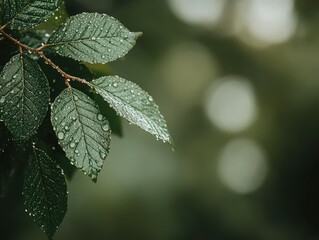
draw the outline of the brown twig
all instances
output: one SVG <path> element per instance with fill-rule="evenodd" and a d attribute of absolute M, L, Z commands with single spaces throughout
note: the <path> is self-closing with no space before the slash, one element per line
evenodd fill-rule
<path fill-rule="evenodd" d="M 0 32 L 3 36 L 3 38 L 6 38 L 10 40 L 14 43 L 19 47 L 20 54 L 22 54 L 22 49 L 24 49 L 31 53 L 33 53 L 37 55 L 41 58 L 49 65 L 58 72 L 60 73 L 65 80 L 66 85 L 70 88 L 71 88 L 69 81 L 71 80 L 75 80 L 84 84 L 92 88 L 92 84 L 89 82 L 81 78 L 68 74 L 65 72 L 42 53 L 41 50 L 46 46 L 44 45 L 40 46 L 42 47 L 36 48 L 32 48 L 20 42 L 16 39 L 10 35 L 6 33 L 3 29 L 5 27 L 0 27 Z"/>
<path fill-rule="evenodd" d="M 40 51 L 42 50 L 46 47 L 48 46 L 44 44 L 42 45 L 35 50 Z"/>

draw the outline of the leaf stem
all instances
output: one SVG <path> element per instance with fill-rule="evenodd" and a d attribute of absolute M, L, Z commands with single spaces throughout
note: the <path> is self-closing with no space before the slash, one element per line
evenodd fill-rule
<path fill-rule="evenodd" d="M 84 84 L 92 88 L 92 84 L 84 79 L 68 74 L 64 71 L 58 66 L 54 63 L 41 52 L 42 49 L 46 47 L 46 45 L 42 45 L 41 47 L 37 48 L 33 48 L 26 45 L 20 42 L 16 39 L 4 31 L 3 28 L 6 26 L 2 26 L 1 28 L 0 26 L 0 32 L 3 36 L 3 38 L 6 38 L 10 40 L 17 45 L 18 45 L 20 53 L 22 53 L 22 49 L 24 49 L 31 53 L 33 53 L 37 55 L 41 58 L 49 65 L 59 73 L 60 73 L 65 80 L 66 85 L 70 88 L 70 85 L 69 80 L 75 80 Z"/>
<path fill-rule="evenodd" d="M 35 49 L 38 51 L 41 51 L 42 50 L 46 47 L 48 46 L 44 44 L 39 47 Z"/>

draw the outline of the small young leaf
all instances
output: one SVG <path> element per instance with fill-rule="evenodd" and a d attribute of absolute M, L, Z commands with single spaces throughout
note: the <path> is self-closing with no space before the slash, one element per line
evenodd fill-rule
<path fill-rule="evenodd" d="M 138 86 L 136 84 L 126 80 L 117 76 L 107 76 L 96 79 L 91 82 L 96 92 L 97 93 L 102 96 L 119 115 L 127 119 L 130 123 L 135 124 L 153 135 L 158 139 L 160 139 L 166 142 L 172 143 L 171 138 L 168 132 L 166 123 L 163 117 L 160 113 L 158 107 L 154 102 L 152 97 L 150 96 Z"/>
<path fill-rule="evenodd" d="M 62 0 L 3 0 L 3 5 L 4 13 L 3 20 L 4 24 L 9 24 L 10 29 L 23 30 L 33 27 L 45 21 L 56 11 L 60 4 Z"/>
<path fill-rule="evenodd" d="M 54 129 L 59 141 L 59 143 L 72 163 L 80 169 L 94 181 L 96 181 L 98 175 L 109 152 L 109 148 L 111 137 L 111 130 L 108 122 L 102 114 L 93 100 L 83 93 L 75 89 L 65 89 L 56 99 L 51 108 L 51 121 Z"/>
<path fill-rule="evenodd" d="M 106 63 L 117 59 L 124 56 L 135 44 L 136 40 L 140 34 L 131 32 L 127 29 L 117 20 L 105 14 L 91 13 L 83 13 L 72 17 L 71 17 L 52 34 L 47 43 L 47 46 L 54 49 L 59 55 L 72 58 L 76 60 L 91 63 Z"/>
<path fill-rule="evenodd" d="M 39 149 L 33 147 L 33 151 L 28 161 L 25 173 L 23 194 L 24 198 L 24 204 L 26 210 L 36 223 L 40 226 L 51 240 L 53 236 L 63 219 L 67 209 L 67 189 L 64 176 L 63 176 L 62 171 L 57 165 L 55 161 L 50 158 L 46 153 Z"/>
<path fill-rule="evenodd" d="M 11 132 L 14 138 L 21 140 L 25 140 L 33 135 L 43 120 L 47 112 L 49 101 L 49 91 L 48 80 L 36 62 L 30 58 L 24 55 L 16 55 L 6 64 L 0 77 L 0 114 L 6 125 Z"/>

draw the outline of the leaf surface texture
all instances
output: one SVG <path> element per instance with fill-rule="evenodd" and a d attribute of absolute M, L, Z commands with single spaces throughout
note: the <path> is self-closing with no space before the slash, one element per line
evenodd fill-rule
<path fill-rule="evenodd" d="M 158 139 L 160 139 L 166 142 L 172 143 L 171 138 L 168 132 L 166 123 L 152 97 L 148 93 L 141 89 L 138 85 L 117 76 L 107 76 L 96 79 L 91 82 L 96 92 L 103 97 L 104 100 L 108 102 L 111 107 L 122 117 L 128 120 L 132 124 L 136 125 L 148 132 L 152 134 Z"/>
<path fill-rule="evenodd" d="M 25 140 L 33 135 L 43 120 L 47 112 L 49 101 L 49 91 L 48 80 L 37 63 L 37 62 L 24 55 L 15 55 L 5 66 L 0 77 L 0 114 L 6 125 L 11 132 L 14 138 L 21 140 Z"/>
<path fill-rule="evenodd" d="M 42 229 L 47 235 L 51 239 L 63 219 L 67 209 L 67 189 L 64 177 L 61 170 L 57 165 L 55 161 L 53 160 L 43 151 L 34 147 L 26 168 L 24 183 L 24 190 L 23 192 L 25 209 L 34 220 Z"/>
<path fill-rule="evenodd" d="M 3 24 L 9 24 L 11 29 L 20 30 L 24 30 L 35 26 L 47 20 L 58 8 L 62 0 L 3 0 Z"/>
<path fill-rule="evenodd" d="M 105 117 L 101 113 L 96 104 L 93 100 L 83 93 L 75 89 L 65 89 L 56 99 L 51 110 L 51 121 L 59 141 L 59 143 L 72 163 L 90 177 L 94 181 L 96 181 L 98 175 L 109 152 L 109 148 L 111 137 L 111 132 L 109 124 Z"/>
<path fill-rule="evenodd" d="M 112 17 L 105 14 L 91 13 L 83 13 L 71 17 L 52 34 L 47 43 L 47 46 L 54 49 L 59 54 L 65 57 L 73 58 L 73 59 L 90 63 L 106 63 L 117 59 L 124 56 L 135 44 L 136 40 L 140 34 L 131 32 L 120 23 L 119 21 Z"/>

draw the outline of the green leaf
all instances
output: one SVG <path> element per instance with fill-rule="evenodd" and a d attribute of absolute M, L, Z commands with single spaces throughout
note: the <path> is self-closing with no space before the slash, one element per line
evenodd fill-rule
<path fill-rule="evenodd" d="M 1 119 L 4 120 L 5 124 L 11 132 L 14 138 L 21 140 L 25 140 L 34 134 L 46 115 L 49 102 L 49 90 L 48 81 L 38 64 L 30 58 L 24 55 L 16 55 L 6 64 L 0 77 L 0 107 Z"/>
<path fill-rule="evenodd" d="M 43 230 L 47 235 L 51 239 L 62 221 L 67 209 L 67 189 L 64 176 L 63 176 L 62 171 L 57 165 L 55 161 L 50 158 L 44 151 L 33 147 L 33 151 L 28 161 L 25 173 L 23 193 L 25 209 L 33 219 Z"/>
<path fill-rule="evenodd" d="M 136 125 L 148 132 L 152 134 L 158 139 L 160 139 L 166 142 L 173 143 L 168 132 L 166 123 L 152 97 L 150 96 L 137 85 L 131 82 L 117 76 L 106 76 L 92 81 L 91 83 L 98 94 L 102 96 L 119 115 L 127 119 L 131 123 Z"/>
<path fill-rule="evenodd" d="M 105 14 L 91 13 L 83 13 L 72 17 L 71 17 L 52 34 L 48 41 L 47 46 L 54 49 L 59 55 L 72 58 L 76 60 L 91 63 L 106 63 L 117 59 L 124 56 L 135 44 L 136 40 L 140 34 L 131 32 L 127 29 L 117 20 Z"/>
<path fill-rule="evenodd" d="M 58 8 L 62 0 L 3 0 L 3 5 L 4 13 L 3 20 L 4 24 L 9 24 L 10 29 L 23 30 L 33 27 L 43 22 L 49 18 Z"/>
<path fill-rule="evenodd" d="M 94 181 L 96 181 L 98 175 L 109 152 L 109 148 L 111 137 L 111 133 L 109 123 L 101 113 L 96 104 L 93 100 L 83 93 L 75 89 L 65 89 L 56 99 L 51 108 L 51 121 L 54 129 L 59 141 L 59 143 L 72 163 L 90 177 Z"/>

